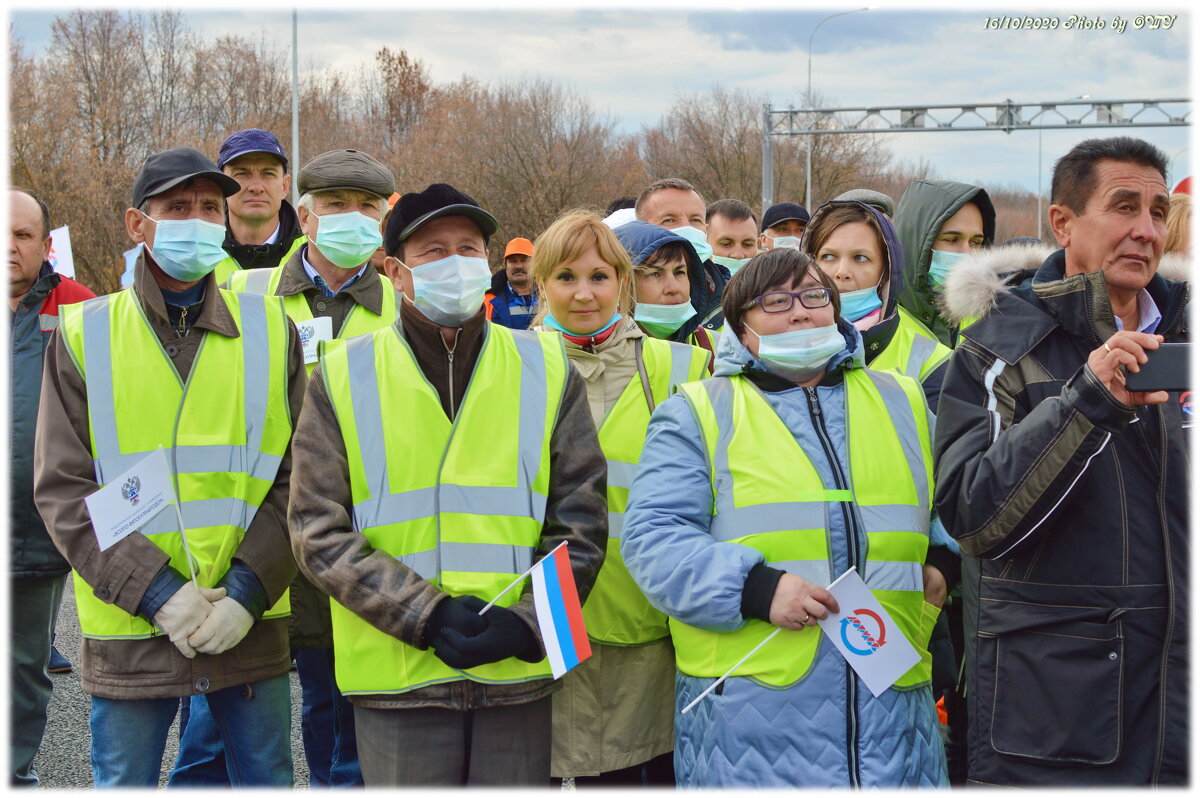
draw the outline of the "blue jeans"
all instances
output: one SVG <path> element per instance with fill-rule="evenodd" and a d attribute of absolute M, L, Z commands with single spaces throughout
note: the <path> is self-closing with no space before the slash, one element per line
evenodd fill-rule
<path fill-rule="evenodd" d="M 169 786 L 194 786 L 229 787 L 232 783 L 224 752 L 224 746 L 215 720 L 211 715 L 206 695 L 194 695 L 180 700 L 179 748 L 176 760 L 168 781 Z"/>
<path fill-rule="evenodd" d="M 359 765 L 352 704 L 338 690 L 334 676 L 334 652 L 330 649 L 295 649 L 294 653 L 302 694 L 301 727 L 304 750 L 310 773 L 310 787 L 343 787 L 364 785 Z"/>
<path fill-rule="evenodd" d="M 244 685 L 234 686 L 209 693 L 207 703 L 224 746 L 230 782 L 235 786 L 262 786 L 293 787 L 293 777 L 290 742 L 290 687 L 287 674 Z M 179 698 L 116 700 L 93 697 L 90 722 L 92 741 L 91 756 L 95 787 L 157 787 L 167 733 L 179 707 Z"/>

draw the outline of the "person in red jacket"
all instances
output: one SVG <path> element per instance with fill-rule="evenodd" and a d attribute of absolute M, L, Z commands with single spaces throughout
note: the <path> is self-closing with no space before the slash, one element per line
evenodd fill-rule
<path fill-rule="evenodd" d="M 33 503 L 33 448 L 41 386 L 44 348 L 58 322 L 59 307 L 96 296 L 82 284 L 54 272 L 47 258 L 51 245 L 49 212 L 44 202 L 30 191 L 11 188 L 9 259 L 11 346 L 10 353 L 11 451 L 10 482 L 10 628 L 10 784 L 35 786 L 39 781 L 32 765 L 44 732 L 53 684 L 46 670 L 52 647 L 51 638 L 69 567 L 53 544 Z"/>

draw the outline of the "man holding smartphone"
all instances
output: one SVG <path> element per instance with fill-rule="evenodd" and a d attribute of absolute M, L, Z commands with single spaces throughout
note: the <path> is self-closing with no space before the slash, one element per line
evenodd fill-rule
<path fill-rule="evenodd" d="M 968 782 L 1041 786 L 1188 783 L 1187 608 L 1188 460 L 1179 395 L 1165 390 L 1130 391 L 1125 382 L 1162 343 L 1185 340 L 1187 285 L 1157 275 L 1165 241 L 1168 194 L 1163 153 L 1143 141 L 1125 137 L 1083 141 L 1056 163 L 1048 219 L 1060 247 L 1034 270 L 1010 272 L 979 310 L 984 318 L 966 329 L 945 376 L 935 439 L 938 515 L 962 547 L 967 650 Z"/>

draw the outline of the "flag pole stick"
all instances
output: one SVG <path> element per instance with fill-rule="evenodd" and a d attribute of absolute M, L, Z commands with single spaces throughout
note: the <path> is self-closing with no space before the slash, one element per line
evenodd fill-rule
<path fill-rule="evenodd" d="M 686 714 L 706 696 L 727 679 L 734 671 L 767 643 L 783 630 L 783 627 L 777 627 L 774 631 L 759 643 L 724 674 L 686 706 L 682 709 L 681 714 Z"/>
<path fill-rule="evenodd" d="M 555 551 L 567 545 L 567 541 L 564 540 L 550 552 L 515 579 L 479 611 L 477 615 L 482 615 L 489 609 L 506 593 L 528 576 L 537 565 L 547 557 L 553 555 Z"/>
<path fill-rule="evenodd" d="M 181 510 L 181 503 L 177 494 L 174 497 L 174 506 L 188 567 L 190 577 L 194 587 L 199 588 L 190 550 L 187 540 L 185 526 Z M 171 478 L 172 490 L 175 494 L 175 474 L 168 460 L 168 468 L 171 473 Z M 161 444 L 158 447 L 161 451 L 163 448 Z"/>

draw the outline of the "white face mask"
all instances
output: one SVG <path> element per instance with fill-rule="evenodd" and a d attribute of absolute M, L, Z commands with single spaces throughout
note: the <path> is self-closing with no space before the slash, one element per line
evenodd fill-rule
<path fill-rule="evenodd" d="M 789 249 L 800 250 L 801 246 L 801 238 L 793 236 L 783 236 L 773 237 L 768 234 L 767 238 L 771 249 Z"/>
<path fill-rule="evenodd" d="M 795 330 L 776 334 L 760 335 L 747 325 L 747 329 L 759 338 L 758 359 L 773 373 L 795 383 L 807 381 L 824 371 L 830 359 L 846 347 L 845 339 L 835 323 L 828 326 Z"/>
<path fill-rule="evenodd" d="M 458 327 L 478 312 L 491 282 L 491 273 L 486 259 L 456 255 L 412 268 L 401 262 L 404 267 L 409 269 L 413 279 L 413 291 L 412 304 L 424 315 L 437 324 L 449 327 Z"/>

